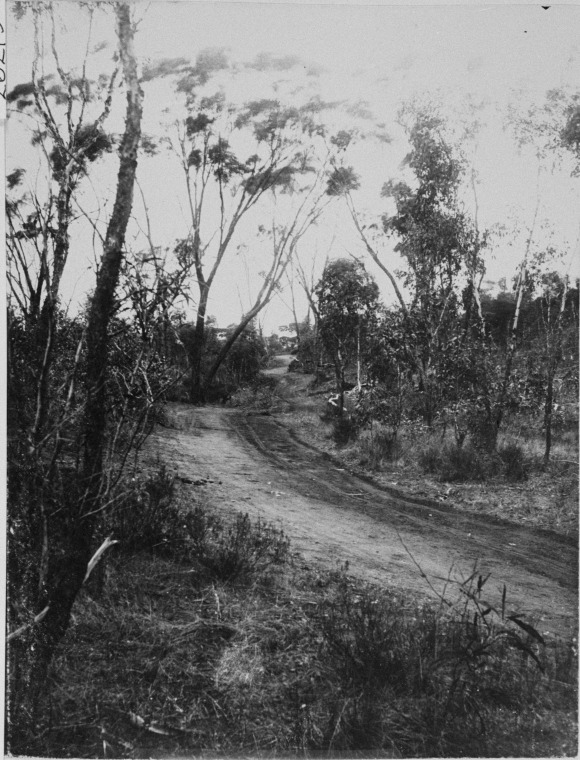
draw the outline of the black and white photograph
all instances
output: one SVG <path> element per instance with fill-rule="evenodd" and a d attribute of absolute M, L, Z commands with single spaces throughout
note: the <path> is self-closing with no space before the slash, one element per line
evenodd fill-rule
<path fill-rule="evenodd" d="M 4 340 L 5 604 L 4 751 L 7 756 L 43 758 L 557 758 L 578 756 L 578 456 L 580 232 L 580 4 L 281 2 L 209 0 L 6 0 L 0 45 L 4 113 L 5 191 L 2 332 Z"/>

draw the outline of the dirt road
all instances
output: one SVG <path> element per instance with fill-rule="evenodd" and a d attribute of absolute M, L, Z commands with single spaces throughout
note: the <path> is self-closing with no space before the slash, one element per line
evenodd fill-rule
<path fill-rule="evenodd" d="M 476 562 L 480 573 L 492 573 L 487 585 L 489 600 L 498 602 L 505 582 L 509 612 L 524 613 L 544 634 L 568 636 L 576 634 L 578 569 L 577 549 L 572 543 L 554 534 L 509 524 L 501 524 L 434 503 L 400 498 L 338 467 L 330 458 L 293 439 L 274 417 L 267 415 L 247 415 L 234 409 L 212 407 L 198 408 L 176 403 L 168 410 L 168 427 L 160 428 L 149 440 L 144 456 L 151 461 L 160 458 L 196 493 L 205 490 L 212 502 L 227 510 L 240 510 L 280 525 L 307 562 L 317 561 L 334 568 L 348 560 L 351 573 L 396 589 L 403 596 L 426 596 L 431 593 L 421 571 L 427 575 L 434 587 L 441 589 L 453 565 L 454 578 L 468 577 Z M 284 366 L 273 372 L 285 373 Z"/>

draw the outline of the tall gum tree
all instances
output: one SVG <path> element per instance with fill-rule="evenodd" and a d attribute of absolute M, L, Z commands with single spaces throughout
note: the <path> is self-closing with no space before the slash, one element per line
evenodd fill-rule
<path fill-rule="evenodd" d="M 305 235 L 304 220 L 308 218 L 307 227 L 314 223 L 324 199 L 319 191 L 321 167 L 328 166 L 330 155 L 337 148 L 327 141 L 327 133 L 323 125 L 323 115 L 338 106 L 297 90 L 285 95 L 282 87 L 272 90 L 272 74 L 300 65 L 298 59 L 282 60 L 260 55 L 253 63 L 233 66 L 222 51 L 214 50 L 200 53 L 193 65 L 176 64 L 179 76 L 175 89 L 184 96 L 186 116 L 173 125 L 175 136 L 167 140 L 179 161 L 184 176 L 190 227 L 188 234 L 179 242 L 179 249 L 192 258 L 197 295 L 190 355 L 191 380 L 190 395 L 192 401 L 202 400 L 204 386 L 210 382 L 216 366 L 207 367 L 204 357 L 205 328 L 212 289 L 243 234 L 245 243 L 259 225 L 278 230 L 272 237 L 272 256 L 264 268 L 264 289 L 239 321 L 241 330 L 270 299 L 287 265 L 286 256 L 295 245 L 290 238 Z M 226 95 L 229 87 L 248 73 L 260 76 L 258 93 L 264 97 L 236 104 Z M 283 219 L 273 199 L 299 194 L 308 196 L 310 207 L 299 202 L 289 208 L 287 218 Z M 264 214 L 273 219 L 273 224 L 264 222 Z"/>
<path fill-rule="evenodd" d="M 382 196 L 392 201 L 395 211 L 382 216 L 382 232 L 396 241 L 395 249 L 405 261 L 406 271 L 396 273 L 387 266 L 373 243 L 371 229 L 362 224 L 351 193 L 358 188 L 358 178 L 350 167 L 339 168 L 329 186 L 329 193 L 343 196 L 352 219 L 368 254 L 386 275 L 393 288 L 402 315 L 408 353 L 418 380 L 418 389 L 422 397 L 422 412 L 428 424 L 433 422 L 436 411 L 446 393 L 444 385 L 451 371 L 450 362 L 457 343 L 455 334 L 460 292 L 468 268 L 481 251 L 481 242 L 472 221 L 459 200 L 459 190 L 464 170 L 461 156 L 451 148 L 444 135 L 445 120 L 431 107 L 413 107 L 402 111 L 402 119 L 410 145 L 410 151 L 404 162 L 413 175 L 412 181 L 388 181 L 383 185 Z"/>
<path fill-rule="evenodd" d="M 534 249 L 538 244 L 538 233 L 542 226 L 541 213 L 546 180 L 562 167 L 567 158 L 566 149 L 577 155 L 577 147 L 574 141 L 578 95 L 556 89 L 548 92 L 543 103 L 524 107 L 514 99 L 507 112 L 506 125 L 512 132 L 517 147 L 528 154 L 536 163 L 536 180 L 534 208 L 526 229 L 522 256 L 518 268 L 515 285 L 515 303 L 509 333 L 502 379 L 494 399 L 490 422 L 490 447 L 495 448 L 499 431 L 505 415 L 521 326 L 524 296 L 532 275 L 531 268 Z M 557 367 L 552 362 L 559 351 L 553 352 L 549 339 L 546 344 L 548 372 L 546 387 L 545 410 L 547 404 L 552 405 L 554 373 Z M 561 317 L 556 319 L 557 345 L 560 341 L 563 322 Z M 546 441 L 545 462 L 549 460 L 550 445 L 548 432 Z M 551 412 L 545 412 L 545 421 L 551 431 Z M 573 176 L 578 176 L 578 162 L 570 169 Z M 562 288 L 562 316 L 567 288 Z"/>
<path fill-rule="evenodd" d="M 190 218 L 190 232 L 179 245 L 192 258 L 198 294 L 190 359 L 191 373 L 190 397 L 193 402 L 203 400 L 204 386 L 211 382 L 232 343 L 270 299 L 287 267 L 297 242 L 318 217 L 322 206 L 328 201 L 321 189 L 321 178 L 328 162 L 329 148 L 324 139 L 325 132 L 319 117 L 328 105 L 314 97 L 299 106 L 285 104 L 280 98 L 263 98 L 234 107 L 221 91 L 203 95 L 214 72 L 227 70 L 230 64 L 221 54 L 200 54 L 196 62 L 178 82 L 177 89 L 186 93 L 186 118 L 176 124 L 177 137 L 170 143 L 179 160 L 185 180 Z M 259 203 L 265 213 L 271 214 L 273 195 L 297 193 L 302 193 L 301 201 L 290 211 L 288 220 L 277 220 L 272 227 L 272 256 L 263 276 L 263 285 L 253 303 L 204 377 L 203 363 L 206 319 L 210 292 L 227 256 L 241 223 Z"/>

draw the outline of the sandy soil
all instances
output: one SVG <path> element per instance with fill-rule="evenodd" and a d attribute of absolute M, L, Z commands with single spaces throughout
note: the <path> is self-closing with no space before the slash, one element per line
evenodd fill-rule
<path fill-rule="evenodd" d="M 144 465 L 162 461 L 177 472 L 184 488 L 196 493 L 203 492 L 219 509 L 244 511 L 255 517 L 259 516 L 282 527 L 305 560 L 335 568 L 348 560 L 350 573 L 397 590 L 403 599 L 432 595 L 423 572 L 435 588 L 442 589 L 449 575 L 458 580 L 470 576 L 476 562 L 479 573 L 492 573 L 486 585 L 488 601 L 499 605 L 504 582 L 507 587 L 508 613 L 522 613 L 546 635 L 574 636 L 577 628 L 578 554 L 574 543 L 558 535 L 513 524 L 497 522 L 424 499 L 402 498 L 344 470 L 325 454 L 293 439 L 286 429 L 268 414 L 247 414 L 235 409 L 213 407 L 197 408 L 182 403 L 169 406 L 166 427 L 159 427 L 149 440 L 144 451 Z M 285 374 L 288 359 L 268 373 L 280 377 L 280 393 L 300 406 L 304 382 L 300 375 Z"/>

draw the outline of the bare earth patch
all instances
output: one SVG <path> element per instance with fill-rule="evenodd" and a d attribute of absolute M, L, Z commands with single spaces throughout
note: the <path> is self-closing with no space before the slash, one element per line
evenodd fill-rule
<path fill-rule="evenodd" d="M 355 446 L 337 447 L 332 440 L 332 425 L 322 422 L 327 394 L 306 391 L 314 377 L 306 375 L 289 375 L 280 378 L 279 390 L 280 406 L 275 412 L 276 418 L 301 441 L 311 444 L 335 457 L 353 471 L 370 475 L 380 485 L 398 489 L 404 494 L 415 497 L 421 497 L 448 504 L 462 510 L 551 531 L 576 539 L 578 535 L 578 467 L 571 461 L 560 462 L 556 456 L 551 470 L 545 473 L 531 472 L 526 482 L 515 484 L 498 479 L 480 483 L 442 483 L 425 473 L 404 455 L 398 462 L 384 462 L 379 470 L 369 471 L 362 466 Z"/>
<path fill-rule="evenodd" d="M 423 573 L 441 590 L 450 574 L 466 579 L 476 565 L 482 573 L 492 573 L 488 587 L 498 603 L 505 582 L 511 611 L 527 614 L 543 634 L 573 635 L 576 629 L 577 553 L 573 541 L 518 525 L 505 525 L 477 515 L 453 510 L 445 503 L 401 498 L 355 476 L 320 453 L 295 441 L 271 415 L 246 415 L 236 410 L 213 407 L 198 408 L 177 404 L 168 409 L 168 427 L 158 430 L 149 440 L 144 456 L 151 465 L 161 460 L 176 471 L 184 485 L 206 494 L 213 504 L 224 511 L 242 511 L 280 525 L 290 537 L 293 545 L 307 560 L 333 567 L 348 562 L 353 575 L 399 590 L 402 596 L 428 596 L 430 592 Z"/>

